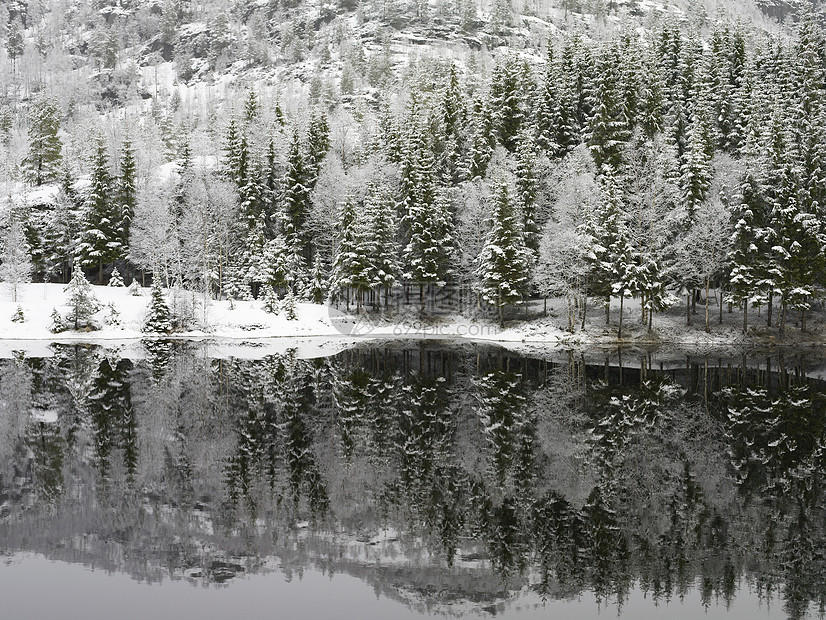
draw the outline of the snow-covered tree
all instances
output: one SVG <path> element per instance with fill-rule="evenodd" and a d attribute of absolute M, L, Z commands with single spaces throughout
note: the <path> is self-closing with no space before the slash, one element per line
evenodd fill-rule
<path fill-rule="evenodd" d="M 296 130 L 290 144 L 287 160 L 287 169 L 284 181 L 284 194 L 282 199 L 284 211 L 284 226 L 283 231 L 291 241 L 295 240 L 302 255 L 307 259 L 309 255 L 309 240 L 306 234 L 305 226 L 311 207 L 311 189 L 308 185 L 308 176 L 306 156 L 298 133 Z"/>
<path fill-rule="evenodd" d="M 71 280 L 65 289 L 69 311 L 65 320 L 72 330 L 91 329 L 98 329 L 93 319 L 93 315 L 100 310 L 101 305 L 92 291 L 92 287 L 80 269 L 76 269 Z"/>
<path fill-rule="evenodd" d="M 107 286 L 112 287 L 126 287 L 122 276 L 118 268 L 115 266 L 111 275 Z"/>
<path fill-rule="evenodd" d="M 478 259 L 477 275 L 479 279 L 480 293 L 485 301 L 498 309 L 500 325 L 504 325 L 504 306 L 526 303 L 531 281 L 531 252 L 525 245 L 520 224 L 516 215 L 513 203 L 509 195 L 507 183 L 499 181 L 494 188 L 493 199 L 493 210 L 490 220 L 491 228 L 484 247 Z"/>
<path fill-rule="evenodd" d="M 109 161 L 106 144 L 100 137 L 97 141 L 93 163 L 91 187 L 87 197 L 81 237 L 77 250 L 81 265 L 98 269 L 98 283 L 103 284 L 103 266 L 121 257 L 123 248 L 119 231 L 118 210 L 113 199 L 113 182 L 109 167 Z"/>
<path fill-rule="evenodd" d="M 117 196 L 116 215 L 117 221 L 116 230 L 123 257 L 127 257 L 130 239 L 130 227 L 136 211 L 138 195 L 137 188 L 137 164 L 133 145 L 130 140 L 126 140 L 121 148 L 120 171 L 117 181 Z"/>
<path fill-rule="evenodd" d="M 160 282 L 156 280 L 153 283 L 151 290 L 151 295 L 142 329 L 146 333 L 161 333 L 166 334 L 172 331 L 171 313 L 163 292 L 160 286 Z"/>
<path fill-rule="evenodd" d="M 58 134 L 60 125 L 58 104 L 54 98 L 47 96 L 39 96 L 33 103 L 29 111 L 29 151 L 22 163 L 22 167 L 28 181 L 37 186 L 54 181 L 58 178 L 62 159 L 62 143 Z"/>
<path fill-rule="evenodd" d="M 13 303 L 17 302 L 21 286 L 32 281 L 33 266 L 29 251 L 29 247 L 21 224 L 15 217 L 11 222 L 3 238 L 3 252 L 0 258 L 0 279 L 10 290 Z"/>
<path fill-rule="evenodd" d="M 405 219 L 405 224 L 409 231 L 409 240 L 403 251 L 404 272 L 403 277 L 411 283 L 420 287 L 421 304 L 424 305 L 424 287 L 429 286 L 443 287 L 452 275 L 454 264 L 454 246 L 453 227 L 450 198 L 445 191 L 439 191 L 432 204 L 418 202 L 408 209 Z"/>
<path fill-rule="evenodd" d="M 285 317 L 289 321 L 293 321 L 297 320 L 297 300 L 291 289 L 290 291 L 289 289 L 283 301 L 283 309 Z"/>

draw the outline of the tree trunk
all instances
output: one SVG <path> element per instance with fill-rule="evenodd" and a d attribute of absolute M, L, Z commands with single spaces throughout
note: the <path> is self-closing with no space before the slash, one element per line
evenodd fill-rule
<path fill-rule="evenodd" d="M 806 312 L 805 308 L 801 310 L 801 330 L 805 332 L 806 330 Z"/>
<path fill-rule="evenodd" d="M 103 265 L 102 260 L 103 259 L 99 260 L 99 277 L 98 281 L 99 285 L 103 285 Z"/>
<path fill-rule="evenodd" d="M 618 336 L 618 340 L 621 340 L 622 336 L 622 329 L 623 313 L 624 297 L 623 293 L 620 297 L 620 312 L 619 317 Z"/>
<path fill-rule="evenodd" d="M 606 325 L 610 325 L 610 297 L 608 297 L 606 301 L 605 311 Z"/>
<path fill-rule="evenodd" d="M 723 288 L 721 283 L 719 294 L 719 317 L 718 324 L 721 325 L 723 324 L 723 315 L 724 293 Z"/>
<path fill-rule="evenodd" d="M 709 276 L 706 279 L 706 289 L 705 312 L 705 330 L 707 334 L 710 331 L 709 324 Z"/>
<path fill-rule="evenodd" d="M 686 325 L 689 326 L 691 325 L 691 298 L 692 294 L 689 290 L 687 293 L 686 316 Z"/>
<path fill-rule="evenodd" d="M 743 333 L 747 335 L 748 323 L 748 300 L 744 298 L 743 305 Z"/>
<path fill-rule="evenodd" d="M 587 304 L 587 295 L 582 295 L 582 305 L 581 326 L 581 330 L 584 331 L 586 326 Z"/>
<path fill-rule="evenodd" d="M 500 327 L 503 328 L 504 326 L 504 312 L 503 307 L 501 289 L 499 292 L 498 304 L 499 316 Z"/>
<path fill-rule="evenodd" d="M 784 299 L 781 304 L 781 310 L 779 326 L 779 334 L 780 338 L 783 338 L 785 334 L 785 327 L 786 321 L 787 305 Z"/>
<path fill-rule="evenodd" d="M 770 327 L 772 326 L 773 302 L 773 291 L 769 293 L 767 313 L 767 326 Z"/>

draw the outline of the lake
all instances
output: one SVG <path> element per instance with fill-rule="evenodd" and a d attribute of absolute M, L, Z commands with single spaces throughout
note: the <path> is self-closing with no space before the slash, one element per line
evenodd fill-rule
<path fill-rule="evenodd" d="M 53 345 L 39 357 L 21 352 L 0 361 L 0 611 L 5 620 L 54 617 L 91 618 L 424 618 L 448 615 L 469 618 L 801 618 L 821 616 L 826 605 L 826 414 L 826 363 L 817 352 L 550 350 L 524 354 L 493 346 L 427 341 L 362 344 L 334 354 L 306 359 L 298 348 L 270 355 L 252 345 L 231 356 L 192 342 L 174 341 L 116 350 L 89 345 Z"/>

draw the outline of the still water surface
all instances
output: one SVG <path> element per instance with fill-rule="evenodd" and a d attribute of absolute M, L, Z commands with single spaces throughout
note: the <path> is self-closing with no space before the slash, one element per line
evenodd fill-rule
<path fill-rule="evenodd" d="M 427 343 L 364 346 L 325 358 L 300 359 L 292 352 L 253 359 L 215 358 L 197 344 L 154 344 L 133 359 L 91 346 L 54 346 L 52 357 L 0 359 L 0 598 L 3 618 L 228 618 L 420 618 L 440 616 L 526 618 L 800 618 L 821 616 L 826 596 L 826 506 L 823 490 L 826 398 L 825 363 L 811 355 L 695 355 L 672 352 L 558 352 L 525 356 L 494 348 Z"/>

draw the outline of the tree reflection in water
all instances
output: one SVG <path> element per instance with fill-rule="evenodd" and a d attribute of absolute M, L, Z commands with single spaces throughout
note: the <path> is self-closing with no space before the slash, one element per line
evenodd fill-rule
<path fill-rule="evenodd" d="M 191 342 L 148 343 L 145 357 L 129 360 L 91 346 L 54 346 L 53 357 L 0 360 L 0 546 L 4 552 L 30 549 L 58 558 L 126 571 L 146 581 L 186 577 L 222 584 L 240 572 L 269 570 L 276 556 L 287 574 L 312 567 L 361 575 L 387 595 L 449 606 L 464 600 L 495 607 L 526 585 L 546 599 L 573 597 L 586 590 L 621 605 L 635 586 L 659 601 L 699 591 L 704 605 L 732 602 L 746 583 L 765 601 L 780 599 L 792 619 L 824 607 L 826 590 L 823 483 L 826 386 L 801 359 L 691 359 L 659 365 L 650 354 L 594 359 L 573 352 L 548 359 L 522 357 L 496 349 L 454 346 L 360 347 L 326 359 L 298 360 L 294 352 L 260 359 L 211 358 Z"/>

